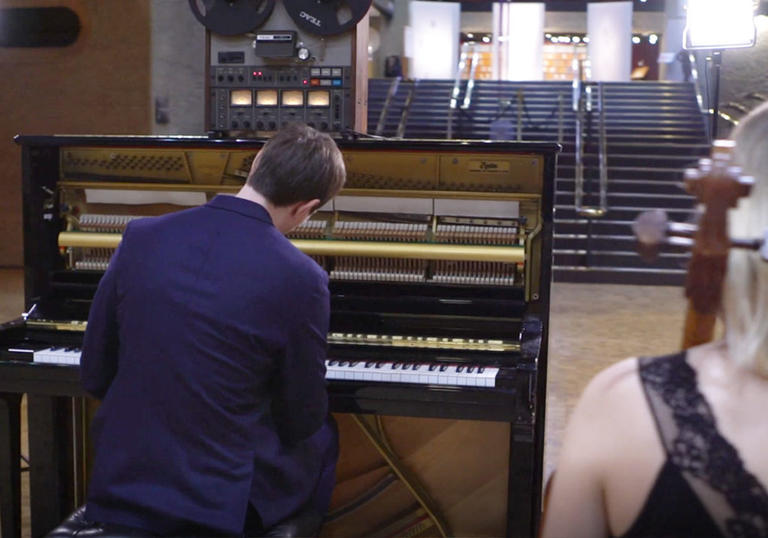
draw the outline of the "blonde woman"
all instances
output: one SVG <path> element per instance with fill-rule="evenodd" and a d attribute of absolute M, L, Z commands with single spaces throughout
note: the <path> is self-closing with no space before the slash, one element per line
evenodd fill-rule
<path fill-rule="evenodd" d="M 570 420 L 544 517 L 542 533 L 544 538 L 649 537 L 768 537 L 768 310 L 768 265 L 757 252 L 733 249 L 730 254 L 722 310 L 725 327 L 725 339 L 666 357 L 627 359 L 601 372 L 588 385 Z M 751 195 L 730 212 L 731 236 L 744 238 L 761 237 L 768 228 L 768 102 L 747 116 L 734 133 L 737 163 L 756 180 Z"/>

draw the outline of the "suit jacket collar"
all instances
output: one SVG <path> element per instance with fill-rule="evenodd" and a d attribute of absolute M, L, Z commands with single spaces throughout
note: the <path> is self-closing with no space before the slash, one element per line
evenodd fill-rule
<path fill-rule="evenodd" d="M 273 221 L 265 208 L 256 202 L 230 195 L 217 195 L 205 205 L 212 208 L 235 212 L 250 218 L 255 218 L 273 226 Z"/>

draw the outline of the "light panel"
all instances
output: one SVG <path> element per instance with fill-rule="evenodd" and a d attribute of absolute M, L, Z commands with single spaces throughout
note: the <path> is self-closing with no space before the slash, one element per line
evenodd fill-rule
<path fill-rule="evenodd" d="M 277 106 L 278 102 L 278 95 L 277 90 L 257 90 L 257 106 Z"/>
<path fill-rule="evenodd" d="M 231 99 L 231 106 L 252 106 L 252 93 L 250 89 L 244 89 L 242 90 L 232 90 L 230 95 Z"/>
<path fill-rule="evenodd" d="M 684 49 L 718 49 L 751 47 L 755 44 L 756 31 L 754 21 L 754 4 L 752 0 L 688 0 L 687 9 L 687 21 L 684 33 Z"/>
<path fill-rule="evenodd" d="M 282 106 L 303 106 L 304 102 L 304 92 L 301 90 L 282 90 Z"/>

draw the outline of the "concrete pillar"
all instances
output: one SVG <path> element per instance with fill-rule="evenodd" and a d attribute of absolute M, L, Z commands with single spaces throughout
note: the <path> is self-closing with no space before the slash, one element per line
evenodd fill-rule
<path fill-rule="evenodd" d="M 587 17 L 587 24 L 589 40 L 588 55 L 591 63 L 592 79 L 596 81 L 629 81 L 631 72 L 632 1 L 621 1 L 619 2 L 592 2 L 588 4 Z"/>
<path fill-rule="evenodd" d="M 544 33 L 545 3 L 493 3 L 494 62 L 493 69 L 494 78 L 502 80 L 543 80 L 543 55 Z"/>
<path fill-rule="evenodd" d="M 666 25 L 661 44 L 660 51 L 660 80 L 681 81 L 685 78 L 681 63 L 678 59 L 678 53 L 683 49 L 683 33 L 686 22 L 684 6 L 684 0 L 667 0 L 665 9 L 666 21 Z"/>
<path fill-rule="evenodd" d="M 414 78 L 449 79 L 454 78 L 457 68 L 460 25 L 460 2 L 445 2 L 413 1 L 409 6 L 410 33 L 412 37 L 413 47 L 412 67 L 409 74 Z"/>

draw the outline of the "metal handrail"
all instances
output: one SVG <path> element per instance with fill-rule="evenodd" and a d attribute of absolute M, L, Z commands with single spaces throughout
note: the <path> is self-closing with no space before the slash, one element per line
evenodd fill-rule
<path fill-rule="evenodd" d="M 691 68 L 691 77 L 694 87 L 696 93 L 696 97 L 700 112 L 703 114 L 711 114 L 708 104 L 705 104 L 705 99 L 703 93 L 697 66 L 697 60 L 695 55 L 693 52 L 689 52 L 689 61 Z"/>
<path fill-rule="evenodd" d="M 410 90 L 405 100 L 396 132 L 396 138 L 403 138 L 404 136 L 409 114 L 415 93 L 419 83 L 418 79 L 414 80 Z"/>
<path fill-rule="evenodd" d="M 696 95 L 696 98 L 700 113 L 707 118 L 711 118 L 714 112 L 711 106 L 709 95 L 709 85 L 706 79 L 702 80 L 699 74 L 697 59 L 694 51 L 689 51 L 688 56 L 691 73 L 691 77 Z M 705 132 L 707 139 L 711 139 L 711 126 L 710 121 L 704 121 L 705 127 Z"/>
<path fill-rule="evenodd" d="M 383 133 L 388 112 L 392 99 L 397 92 L 401 78 L 399 76 L 394 78 L 390 84 L 382 109 L 380 113 L 375 132 L 376 136 L 381 136 Z"/>
<path fill-rule="evenodd" d="M 460 56 L 455 76 L 454 85 L 451 94 L 451 98 L 449 104 L 449 110 L 447 122 L 446 136 L 447 140 L 452 138 L 453 122 L 454 113 L 458 105 L 458 100 L 460 92 L 461 75 L 466 67 L 467 57 L 469 49 L 469 43 L 464 43 L 461 47 Z"/>
<path fill-rule="evenodd" d="M 465 92 L 465 95 L 462 104 L 460 108 L 464 111 L 470 107 L 476 72 L 477 66 L 479 62 L 479 54 L 475 49 L 472 54 L 469 78 Z"/>
<path fill-rule="evenodd" d="M 599 130 L 599 207 L 595 210 L 589 208 L 585 208 L 581 211 L 593 211 L 592 217 L 603 217 L 607 212 L 608 207 L 607 194 L 608 186 L 607 163 L 607 141 L 605 121 L 604 96 L 605 87 L 602 83 L 598 83 Z"/>
<path fill-rule="evenodd" d="M 740 121 L 732 116 L 721 110 L 719 110 L 718 113 L 718 117 L 724 120 L 731 125 L 735 127 L 739 125 Z"/>
<path fill-rule="evenodd" d="M 574 185 L 574 204 L 576 212 L 581 216 L 589 218 L 601 218 L 605 216 L 608 210 L 607 195 L 608 184 L 607 167 L 607 141 L 605 123 L 604 98 L 604 89 L 602 84 L 597 83 L 598 97 L 599 140 L 598 147 L 599 171 L 599 206 L 587 206 L 583 204 L 584 194 L 584 138 L 585 134 L 584 128 L 586 113 L 593 111 L 592 100 L 592 85 L 574 81 L 574 86 L 579 88 L 579 99 L 573 104 L 576 108 L 575 166 Z"/>
<path fill-rule="evenodd" d="M 741 103 L 733 101 L 730 101 L 720 106 L 723 108 L 730 108 L 738 111 L 746 115 L 750 110 L 750 108 Z"/>
<path fill-rule="evenodd" d="M 758 92 L 750 92 L 743 97 L 746 99 L 754 99 L 762 102 L 763 101 L 767 101 L 768 99 L 768 95 Z"/>

